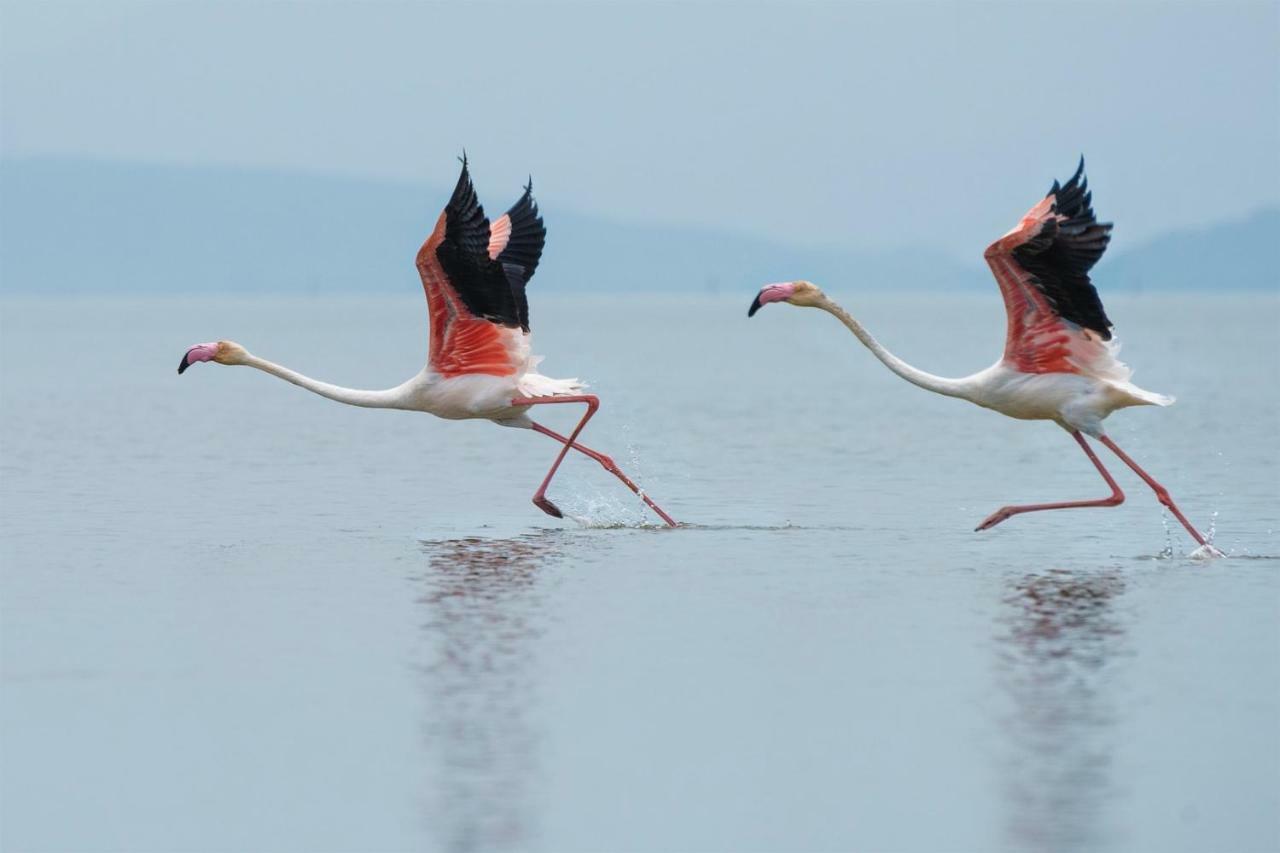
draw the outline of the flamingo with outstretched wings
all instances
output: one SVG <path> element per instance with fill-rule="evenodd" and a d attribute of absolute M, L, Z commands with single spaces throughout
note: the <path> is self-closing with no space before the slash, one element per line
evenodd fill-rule
<path fill-rule="evenodd" d="M 532 501 L 551 516 L 562 517 L 560 509 L 545 496 L 547 488 L 569 450 L 577 450 L 597 462 L 639 496 L 669 526 L 677 523 L 616 466 L 611 458 L 576 441 L 599 406 L 598 396 L 582 393 L 586 386 L 575 379 L 555 379 L 536 372 L 539 359 L 530 354 L 530 331 L 526 287 L 540 261 L 546 234 L 529 182 L 519 200 L 493 224 L 488 221 L 476 194 L 464 155 L 461 173 L 451 198 L 415 258 L 429 307 L 430 329 L 427 363 L 417 375 L 395 388 L 374 391 L 345 388 L 321 382 L 255 356 L 233 341 L 220 341 L 190 346 L 180 362 L 178 373 L 201 361 L 254 367 L 330 399 L 355 406 L 420 411 L 448 419 L 486 419 L 504 426 L 531 429 L 559 441 L 561 448 Z M 567 437 L 532 420 L 527 413 L 533 405 L 583 403 L 587 411 Z"/>
<path fill-rule="evenodd" d="M 752 317 L 765 303 L 778 302 L 818 308 L 833 314 L 894 373 L 925 390 L 966 400 L 1014 418 L 1052 420 L 1068 431 L 1107 483 L 1112 494 L 1100 499 L 1005 506 L 986 518 L 976 529 L 986 530 L 1016 514 L 1053 509 L 1117 506 L 1125 495 L 1084 437 L 1089 435 L 1108 448 L 1154 490 L 1157 498 L 1182 524 L 1207 556 L 1219 553 L 1185 517 L 1165 488 L 1128 456 L 1103 430 L 1102 421 L 1116 409 L 1144 405 L 1170 406 L 1174 399 L 1142 389 L 1131 383 L 1131 370 L 1117 359 L 1111 324 L 1088 274 L 1107 248 L 1112 224 L 1097 222 L 1081 159 L 1077 172 L 1064 186 L 1055 181 L 1048 194 L 1022 217 L 1017 225 L 987 248 L 984 255 L 1000 287 L 1008 319 L 1003 355 L 996 364 L 973 375 L 956 379 L 939 377 L 913 367 L 885 349 L 861 324 L 808 280 L 767 285 L 757 294 L 747 314 Z"/>

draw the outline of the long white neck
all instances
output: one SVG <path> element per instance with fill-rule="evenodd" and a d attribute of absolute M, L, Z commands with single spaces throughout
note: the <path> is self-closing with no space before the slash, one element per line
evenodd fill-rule
<path fill-rule="evenodd" d="M 937 376 L 915 368 L 891 353 L 872 336 L 862 325 L 840 306 L 823 294 L 821 301 L 816 306 L 834 315 L 882 362 L 893 372 L 907 381 L 924 389 L 948 396 L 965 398 L 969 396 L 965 384 L 960 380 Z"/>
<path fill-rule="evenodd" d="M 371 408 L 405 408 L 401 387 L 385 390 L 365 390 L 345 388 L 316 380 L 285 367 L 252 355 L 247 355 L 240 364 L 252 367 L 278 377 L 286 381 L 329 399 L 350 405 Z"/>

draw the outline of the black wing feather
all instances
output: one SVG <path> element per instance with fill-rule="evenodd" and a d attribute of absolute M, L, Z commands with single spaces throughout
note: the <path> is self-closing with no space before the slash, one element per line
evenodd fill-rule
<path fill-rule="evenodd" d="M 507 212 L 511 225 L 511 231 L 508 242 L 498 258 L 502 263 L 519 265 L 525 269 L 525 282 L 533 277 L 540 260 L 545 242 L 546 230 L 532 194 L 531 180 L 521 197 Z"/>
<path fill-rule="evenodd" d="M 1053 210 L 1066 219 L 1049 221 L 1035 238 L 1013 250 L 1014 259 L 1031 275 L 1033 282 L 1061 317 L 1099 334 L 1103 340 L 1110 340 L 1112 326 L 1088 273 L 1102 256 L 1110 240 L 1111 223 L 1099 223 L 1092 208 L 1084 170 L 1084 162 L 1082 157 L 1077 170 L 1067 184 L 1060 186 L 1056 180 L 1048 195 L 1054 197 Z"/>
<path fill-rule="evenodd" d="M 497 258 L 505 270 L 517 308 L 520 324 L 526 332 L 529 328 L 527 299 L 525 290 L 539 263 L 545 242 L 546 230 L 532 194 L 532 183 L 531 178 L 521 197 L 507 212 L 511 227 L 507 244 Z"/>
<path fill-rule="evenodd" d="M 437 258 L 459 297 L 472 315 L 508 327 L 519 327 L 528 332 L 527 307 L 523 292 L 523 281 L 516 289 L 506 265 L 488 257 L 490 225 L 479 202 L 464 158 L 462 171 L 452 196 L 445 209 L 446 220 L 444 237 L 436 250 Z"/>

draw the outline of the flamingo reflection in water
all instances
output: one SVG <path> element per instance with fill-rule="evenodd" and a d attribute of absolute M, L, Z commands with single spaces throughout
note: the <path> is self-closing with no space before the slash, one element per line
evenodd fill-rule
<path fill-rule="evenodd" d="M 1128 648 L 1123 616 L 1116 604 L 1125 591 L 1125 581 L 1115 572 L 1078 572 L 1057 569 L 1011 577 L 1004 600 L 1007 608 L 998 636 L 999 681 L 1010 708 L 1003 734 L 1008 738 L 1005 789 L 1008 802 L 1007 830 L 1012 847 L 1037 850 L 1094 849 L 1105 847 L 1111 832 L 1109 809 L 1116 796 L 1110 774 L 1116 745 L 1113 728 L 1119 709 L 1117 664 L 1124 659 Z"/>
<path fill-rule="evenodd" d="M 549 530 L 504 539 L 464 538 L 420 543 L 428 564 L 416 580 L 427 616 L 422 626 L 431 659 L 422 668 L 428 712 L 425 730 L 429 754 L 436 760 L 427 810 L 431 829 L 444 849 L 519 849 L 529 846 L 537 835 L 531 798 L 537 786 L 539 735 L 534 721 L 538 712 L 538 641 L 546 629 L 544 573 L 560 559 L 564 531 Z"/>

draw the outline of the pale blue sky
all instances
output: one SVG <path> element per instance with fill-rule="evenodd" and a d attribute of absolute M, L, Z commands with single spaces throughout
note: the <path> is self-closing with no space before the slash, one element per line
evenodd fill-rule
<path fill-rule="evenodd" d="M 449 184 L 462 146 L 471 153 L 482 195 L 501 205 L 532 171 L 542 201 L 626 221 L 716 224 L 789 242 L 868 247 L 923 244 L 973 259 L 1085 152 L 1100 215 L 1118 221 L 1117 240 L 1130 244 L 1173 228 L 1239 216 L 1280 198 L 1280 4 L 874 3 L 840 5 L 648 4 L 151 3 L 35 4 L 5 0 L 0 31 L 4 156 L 62 155 L 146 161 L 260 166 Z"/>

